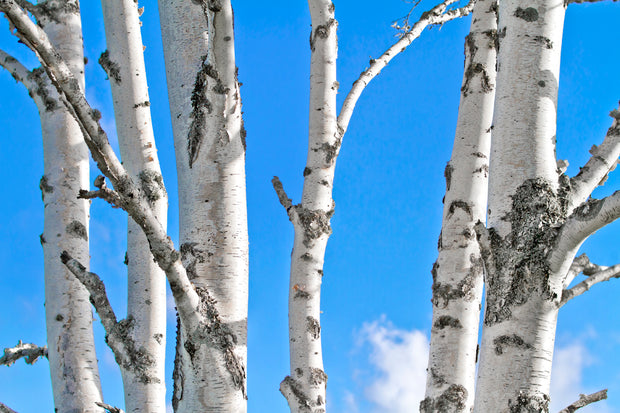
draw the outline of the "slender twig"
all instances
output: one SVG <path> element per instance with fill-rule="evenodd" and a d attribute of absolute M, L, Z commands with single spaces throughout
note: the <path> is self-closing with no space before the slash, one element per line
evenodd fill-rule
<path fill-rule="evenodd" d="M 293 207 L 292 201 L 286 193 L 280 180 L 277 176 L 274 176 L 272 180 L 272 184 L 280 202 L 283 207 L 285 208 L 290 220 L 292 221 L 294 216 L 295 210 Z"/>
<path fill-rule="evenodd" d="M 124 413 L 124 411 L 122 409 L 109 405 L 105 403 L 100 402 L 96 402 L 96 405 L 106 410 L 107 413 Z"/>
<path fill-rule="evenodd" d="M 449 6 L 458 0 L 447 0 L 442 3 L 423 13 L 418 21 L 394 44 L 378 58 L 371 60 L 369 68 L 362 72 L 359 78 L 354 82 L 352 87 L 345 99 L 338 117 L 338 127 L 341 138 L 345 134 L 355 106 L 363 91 L 366 87 L 394 57 L 406 49 L 415 39 L 419 37 L 423 30 L 430 25 L 442 24 L 450 20 L 468 15 L 473 10 L 474 0 L 469 1 L 467 5 L 463 7 L 446 11 Z"/>
<path fill-rule="evenodd" d="M 46 345 L 42 347 L 29 343 L 23 343 L 20 339 L 15 347 L 4 349 L 4 355 L 0 359 L 0 365 L 10 366 L 11 365 L 21 358 L 24 358 L 25 362 L 31 365 L 36 362 L 39 358 L 43 357 L 48 358 L 48 350 Z"/>
<path fill-rule="evenodd" d="M 573 403 L 562 410 L 558 413 L 572 413 L 579 409 L 588 405 L 602 400 L 607 399 L 607 388 L 598 392 L 587 395 L 581 394 L 578 400 Z"/>
<path fill-rule="evenodd" d="M 588 278 L 571 288 L 563 291 L 561 300 L 559 306 L 562 306 L 572 299 L 588 291 L 593 285 L 610 280 L 613 278 L 620 278 L 620 263 L 611 267 L 603 267 L 588 263 L 590 265 L 583 269 L 583 273 L 588 276 Z"/>

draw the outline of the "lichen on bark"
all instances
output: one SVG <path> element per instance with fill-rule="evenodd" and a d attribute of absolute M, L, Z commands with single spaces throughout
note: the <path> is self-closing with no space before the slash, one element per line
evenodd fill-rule
<path fill-rule="evenodd" d="M 508 403 L 510 413 L 549 413 L 549 405 L 550 399 L 547 394 L 535 393 L 530 394 L 521 390 L 515 399 L 509 399 Z"/>
<path fill-rule="evenodd" d="M 463 412 L 466 407 L 466 402 L 468 393 L 464 386 L 456 384 L 452 384 L 438 397 L 434 398 L 426 397 L 420 404 L 420 413 L 452 413 Z"/>
<path fill-rule="evenodd" d="M 122 80 L 120 73 L 120 67 L 118 63 L 114 62 L 110 59 L 109 51 L 105 50 L 99 57 L 98 62 L 103 69 L 106 73 L 109 79 L 113 80 L 116 84 L 120 84 Z"/>
<path fill-rule="evenodd" d="M 510 222 L 510 232 L 502 238 L 493 228 L 488 229 L 490 248 L 482 248 L 482 254 L 487 270 L 487 298 L 485 324 L 490 325 L 507 320 L 512 317 L 512 309 L 527 302 L 533 293 L 546 300 L 553 300 L 557 298 L 557 293 L 551 290 L 549 283 L 550 267 L 548 260 L 560 228 L 566 219 L 567 211 L 567 199 L 563 190 L 556 193 L 548 182 L 541 178 L 526 180 L 512 195 L 512 209 L 502 220 Z"/>

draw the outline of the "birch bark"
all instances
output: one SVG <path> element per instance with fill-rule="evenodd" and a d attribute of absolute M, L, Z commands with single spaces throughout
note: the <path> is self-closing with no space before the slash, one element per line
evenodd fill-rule
<path fill-rule="evenodd" d="M 241 114 L 241 102 L 236 72 L 234 48 L 233 17 L 230 1 L 208 0 L 192 1 L 160 0 L 159 5 L 176 154 L 179 194 L 181 255 L 189 277 L 199 293 L 208 289 L 223 322 L 218 332 L 228 344 L 229 352 L 215 346 L 191 341 L 183 328 L 179 329 L 175 366 L 173 406 L 177 412 L 213 411 L 218 412 L 246 412 L 247 297 L 248 291 L 248 251 L 245 183 L 245 135 Z"/>
<path fill-rule="evenodd" d="M 497 87 L 490 169 L 488 222 L 489 232 L 480 234 L 482 251 L 487 270 L 486 289 L 486 305 L 474 412 L 548 412 L 550 375 L 558 307 L 562 291 L 562 281 L 568 269 L 552 269 L 548 261 L 558 230 L 567 217 L 568 178 L 557 169 L 555 154 L 556 113 L 561 44 L 565 5 L 560 0 L 537 0 L 526 5 L 513 0 L 499 2 L 499 41 Z"/>
<path fill-rule="evenodd" d="M 101 55 L 99 62 L 108 75 L 111 86 L 117 132 L 123 164 L 133 181 L 140 184 L 150 203 L 154 215 L 165 230 L 167 219 L 167 197 L 159 165 L 153 132 L 140 26 L 138 4 L 132 0 L 102 0 L 103 13 L 108 49 Z M 149 362 L 142 369 L 128 368 L 120 364 L 124 384 L 125 400 L 125 412 L 165 412 L 165 374 L 164 370 L 166 321 L 166 281 L 164 273 L 154 260 L 143 230 L 128 216 L 127 250 L 128 282 L 128 295 L 127 320 L 132 320 L 128 336 Z"/>
<path fill-rule="evenodd" d="M 88 238 L 89 216 L 89 204 L 87 200 L 77 199 L 79 190 L 89 186 L 89 170 L 88 151 L 84 142 L 81 130 L 74 118 L 64 108 L 43 70 L 35 69 L 32 76 L 37 78 L 39 98 L 37 102 L 41 118 L 44 152 L 44 175 L 40 182 L 45 207 L 44 218 L 44 229 L 41 240 L 44 251 L 46 318 L 50 367 L 56 412 L 98 412 L 102 411 L 95 403 L 102 400 L 92 327 L 92 313 L 87 291 L 64 266 L 59 258 L 62 250 L 70 250 L 86 264 L 89 260 Z M 84 90 L 84 63 L 79 6 L 78 0 L 59 2 L 50 0 L 38 3 L 39 22 L 79 82 L 80 89 Z"/>
<path fill-rule="evenodd" d="M 433 268 L 433 321 L 431 334 L 426 396 L 420 407 L 420 412 L 470 412 L 474 401 L 475 368 L 478 350 L 478 331 L 482 293 L 484 268 L 474 228 L 477 221 L 485 222 L 493 107 L 495 93 L 497 25 L 497 0 L 482 0 L 475 3 L 470 32 L 465 41 L 465 67 L 456 132 L 451 160 L 445 168 L 446 194 L 444 199 L 443 222 L 438 247 L 438 258 Z"/>

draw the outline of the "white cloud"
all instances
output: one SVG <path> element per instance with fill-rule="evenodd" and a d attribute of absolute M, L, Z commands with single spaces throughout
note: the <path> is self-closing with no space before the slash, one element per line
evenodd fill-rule
<path fill-rule="evenodd" d="M 371 348 L 369 360 L 377 373 L 365 390 L 365 396 L 374 405 L 377 412 L 405 413 L 417 411 L 419 403 L 424 397 L 429 344 L 427 336 L 423 332 L 416 330 L 411 331 L 395 328 L 384 316 L 378 321 L 364 324 L 360 336 L 362 343 L 368 343 Z M 350 401 L 355 401 L 353 397 Z"/>
<path fill-rule="evenodd" d="M 551 381 L 551 387 L 550 391 L 551 401 L 550 411 L 559 411 L 572 403 L 578 399 L 581 393 L 591 393 L 601 389 L 589 389 L 584 387 L 583 382 L 583 369 L 593 363 L 593 358 L 583 344 L 578 341 L 564 347 L 556 349 L 554 356 Z M 578 411 L 585 413 L 605 413 L 611 411 L 605 401 L 592 404 L 581 409 Z"/>

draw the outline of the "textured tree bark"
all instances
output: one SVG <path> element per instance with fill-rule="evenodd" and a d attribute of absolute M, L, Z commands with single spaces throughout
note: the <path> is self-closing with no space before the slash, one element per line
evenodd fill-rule
<path fill-rule="evenodd" d="M 281 382 L 280 389 L 287 400 L 292 412 L 325 412 L 326 388 L 327 377 L 323 368 L 320 317 L 320 289 L 322 280 L 324 256 L 331 229 L 329 221 L 334 211 L 332 193 L 335 165 L 344 131 L 338 129 L 337 122 L 336 97 L 339 86 L 336 77 L 337 43 L 337 22 L 334 17 L 334 4 L 329 0 L 310 0 L 309 5 L 312 21 L 312 30 L 310 38 L 311 58 L 309 127 L 309 146 L 306 167 L 303 172 L 304 180 L 302 199 L 300 204 L 292 206 L 279 186 L 280 201 L 286 206 L 295 231 L 291 265 L 289 297 L 289 322 L 290 374 Z"/>
<path fill-rule="evenodd" d="M 108 49 L 101 55 L 99 62 L 108 75 L 112 92 L 117 132 L 123 164 L 134 182 L 140 184 L 150 203 L 153 213 L 165 231 L 167 219 L 167 197 L 159 165 L 153 132 L 140 26 L 138 4 L 132 0 L 105 0 L 102 4 Z M 165 275 L 153 258 L 147 239 L 140 227 L 129 216 L 126 263 L 128 267 L 128 295 L 127 320 L 132 320 L 128 335 L 136 349 L 140 349 L 141 357 L 149 361 L 139 370 L 120 365 L 124 384 L 125 400 L 125 412 L 165 412 L 165 377 L 164 366 L 165 356 L 166 302 Z"/>
<path fill-rule="evenodd" d="M 182 320 L 177 343 L 177 357 L 175 362 L 173 407 L 178 412 L 212 411 L 217 412 L 246 412 L 246 373 L 248 266 L 248 251 L 245 183 L 245 135 L 241 114 L 241 103 L 235 65 L 233 19 L 230 1 L 203 0 L 199 1 L 160 0 L 159 5 L 176 154 L 179 192 L 181 255 L 189 277 L 199 293 L 208 290 L 221 317 L 221 327 L 202 343 L 189 337 Z M 213 343 L 228 343 L 224 347 Z M 203 294 L 203 301 L 209 299 Z"/>
<path fill-rule="evenodd" d="M 32 76 L 38 78 L 38 104 L 41 120 L 44 149 L 44 175 L 40 182 L 45 208 L 44 216 L 45 222 L 41 241 L 44 251 L 46 318 L 50 367 L 56 412 L 99 412 L 103 411 L 95 403 L 102 400 L 92 327 L 92 313 L 87 291 L 60 261 L 61 250 L 70 250 L 86 264 L 89 260 L 88 237 L 89 215 L 89 202 L 77 198 L 79 190 L 89 186 L 89 169 L 88 152 L 79 126 L 60 101 L 54 88 L 48 83 L 46 74 L 37 68 Z M 38 4 L 40 23 L 79 82 L 80 88 L 84 90 L 84 64 L 79 5 L 77 1 L 58 2 L 45 1 Z"/>
<path fill-rule="evenodd" d="M 474 401 L 475 370 L 478 350 L 478 331 L 482 293 L 484 267 L 474 228 L 476 222 L 485 222 L 493 107 L 495 93 L 497 26 L 497 0 L 482 0 L 475 3 L 470 32 L 465 41 L 465 69 L 461 92 L 461 99 L 452 156 L 445 170 L 446 184 L 446 195 L 444 199 L 443 222 L 438 246 L 439 254 L 433 269 L 433 319 L 426 390 L 426 397 L 420 405 L 420 412 L 470 412 Z"/>
<path fill-rule="evenodd" d="M 486 303 L 475 405 L 475 412 L 548 412 L 550 375 L 558 307 L 564 278 L 569 268 L 552 268 L 549 259 L 560 227 L 567 218 L 568 178 L 557 169 L 555 154 L 556 112 L 560 54 L 565 6 L 561 0 L 540 0 L 524 5 L 519 1 L 506 0 L 499 3 L 499 43 L 497 85 L 490 167 L 488 232 L 479 231 L 483 257 L 487 268 L 486 289 Z M 573 257 L 568 257 L 567 264 L 571 264 Z"/>

